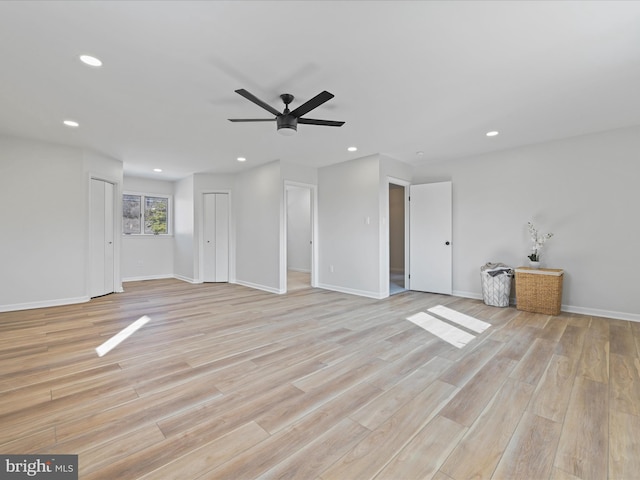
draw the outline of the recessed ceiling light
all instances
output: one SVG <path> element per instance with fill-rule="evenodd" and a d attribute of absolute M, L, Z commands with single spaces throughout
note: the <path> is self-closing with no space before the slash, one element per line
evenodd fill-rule
<path fill-rule="evenodd" d="M 422 151 L 417 151 L 416 154 L 418 156 L 423 156 L 424 154 L 424 152 Z"/>
<path fill-rule="evenodd" d="M 246 160 L 246 158 L 244 157 L 237 157 L 237 161 L 240 162 L 245 162 Z"/>
<path fill-rule="evenodd" d="M 99 59 L 95 57 L 88 55 L 80 55 L 80 60 L 87 65 L 94 67 L 98 67 L 102 66 L 102 61 Z"/>
<path fill-rule="evenodd" d="M 349 146 L 347 150 L 350 152 L 354 152 L 358 150 L 357 147 L 353 146 L 350 147 Z"/>
<path fill-rule="evenodd" d="M 71 120 L 64 120 L 63 122 L 66 126 L 75 128 L 78 127 L 79 127 L 79 123 L 75 121 Z"/>
<path fill-rule="evenodd" d="M 158 173 L 163 171 L 162 169 L 158 168 L 154 168 L 153 170 L 154 172 L 158 172 Z"/>
<path fill-rule="evenodd" d="M 490 131 L 486 133 L 486 136 L 491 137 L 496 136 L 500 133 L 497 131 Z"/>

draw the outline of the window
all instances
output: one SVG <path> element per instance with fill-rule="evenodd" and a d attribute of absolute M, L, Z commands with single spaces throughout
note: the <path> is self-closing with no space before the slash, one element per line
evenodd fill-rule
<path fill-rule="evenodd" d="M 123 233 L 127 235 L 163 235 L 170 234 L 169 211 L 170 213 L 170 197 L 154 195 L 134 194 L 123 194 Z"/>

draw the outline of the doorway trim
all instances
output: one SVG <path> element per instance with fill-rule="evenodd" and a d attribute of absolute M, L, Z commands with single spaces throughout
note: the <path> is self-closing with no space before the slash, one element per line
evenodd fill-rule
<path fill-rule="evenodd" d="M 382 298 L 389 298 L 390 268 L 390 245 L 389 241 L 390 227 L 389 190 L 391 184 L 400 186 L 404 188 L 404 232 L 404 278 L 405 289 L 408 290 L 410 269 L 409 268 L 409 235 L 410 231 L 409 212 L 410 205 L 409 202 L 409 188 L 412 182 L 395 177 L 387 176 L 387 180 L 384 197 L 386 200 L 384 205 L 387 221 L 382 222 L 383 227 L 382 238 L 383 251 L 381 257 L 383 260 L 381 266 L 381 286 Z"/>
<path fill-rule="evenodd" d="M 296 187 L 310 189 L 311 243 L 311 270 L 310 279 L 311 287 L 316 287 L 318 282 L 317 277 L 318 240 L 317 211 L 317 185 L 287 180 L 285 179 L 283 188 L 282 203 L 283 204 L 281 220 L 280 264 L 280 293 L 287 293 L 287 220 L 288 216 L 287 191 L 287 187 Z"/>

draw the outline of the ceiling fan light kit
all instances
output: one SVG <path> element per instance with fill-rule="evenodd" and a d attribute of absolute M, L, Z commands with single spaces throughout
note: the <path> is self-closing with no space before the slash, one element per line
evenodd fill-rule
<path fill-rule="evenodd" d="M 276 116 L 277 128 L 278 133 L 284 136 L 294 136 L 297 132 L 297 127 L 298 119 L 290 114 L 284 114 L 277 117 Z"/>
<path fill-rule="evenodd" d="M 303 124 L 341 127 L 345 122 L 342 121 L 322 120 L 317 119 L 301 118 L 304 115 L 334 97 L 334 95 L 326 91 L 322 92 L 292 111 L 289 110 L 289 104 L 294 100 L 294 96 L 290 94 L 285 94 L 279 95 L 286 107 L 282 113 L 244 89 L 239 89 L 235 92 L 266 110 L 276 117 L 272 119 L 228 119 L 232 122 L 259 122 L 276 120 L 277 132 L 285 136 L 291 136 L 297 134 L 297 127 L 298 123 Z"/>

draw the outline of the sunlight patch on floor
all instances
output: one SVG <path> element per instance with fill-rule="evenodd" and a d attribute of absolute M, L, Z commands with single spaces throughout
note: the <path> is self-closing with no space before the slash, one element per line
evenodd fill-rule
<path fill-rule="evenodd" d="M 145 315 L 137 320 L 115 335 L 95 349 L 99 357 L 103 356 L 114 348 L 134 333 L 148 322 L 151 321 L 149 317 Z"/>
<path fill-rule="evenodd" d="M 445 319 L 451 321 L 477 333 L 481 333 L 491 326 L 491 324 L 462 313 L 441 305 L 435 307 L 429 308 L 428 311 Z"/>
<path fill-rule="evenodd" d="M 407 318 L 410 321 L 442 339 L 443 340 L 458 348 L 462 348 L 476 337 L 454 326 L 444 322 L 424 312 L 420 312 Z"/>
<path fill-rule="evenodd" d="M 420 312 L 406 318 L 411 322 L 431 333 L 437 336 L 448 343 L 458 348 L 462 348 L 475 338 L 476 336 L 458 327 L 424 312 Z M 477 333 L 481 333 L 492 325 L 491 324 L 443 306 L 439 305 L 428 309 L 428 311 L 448 321 L 452 322 Z"/>

